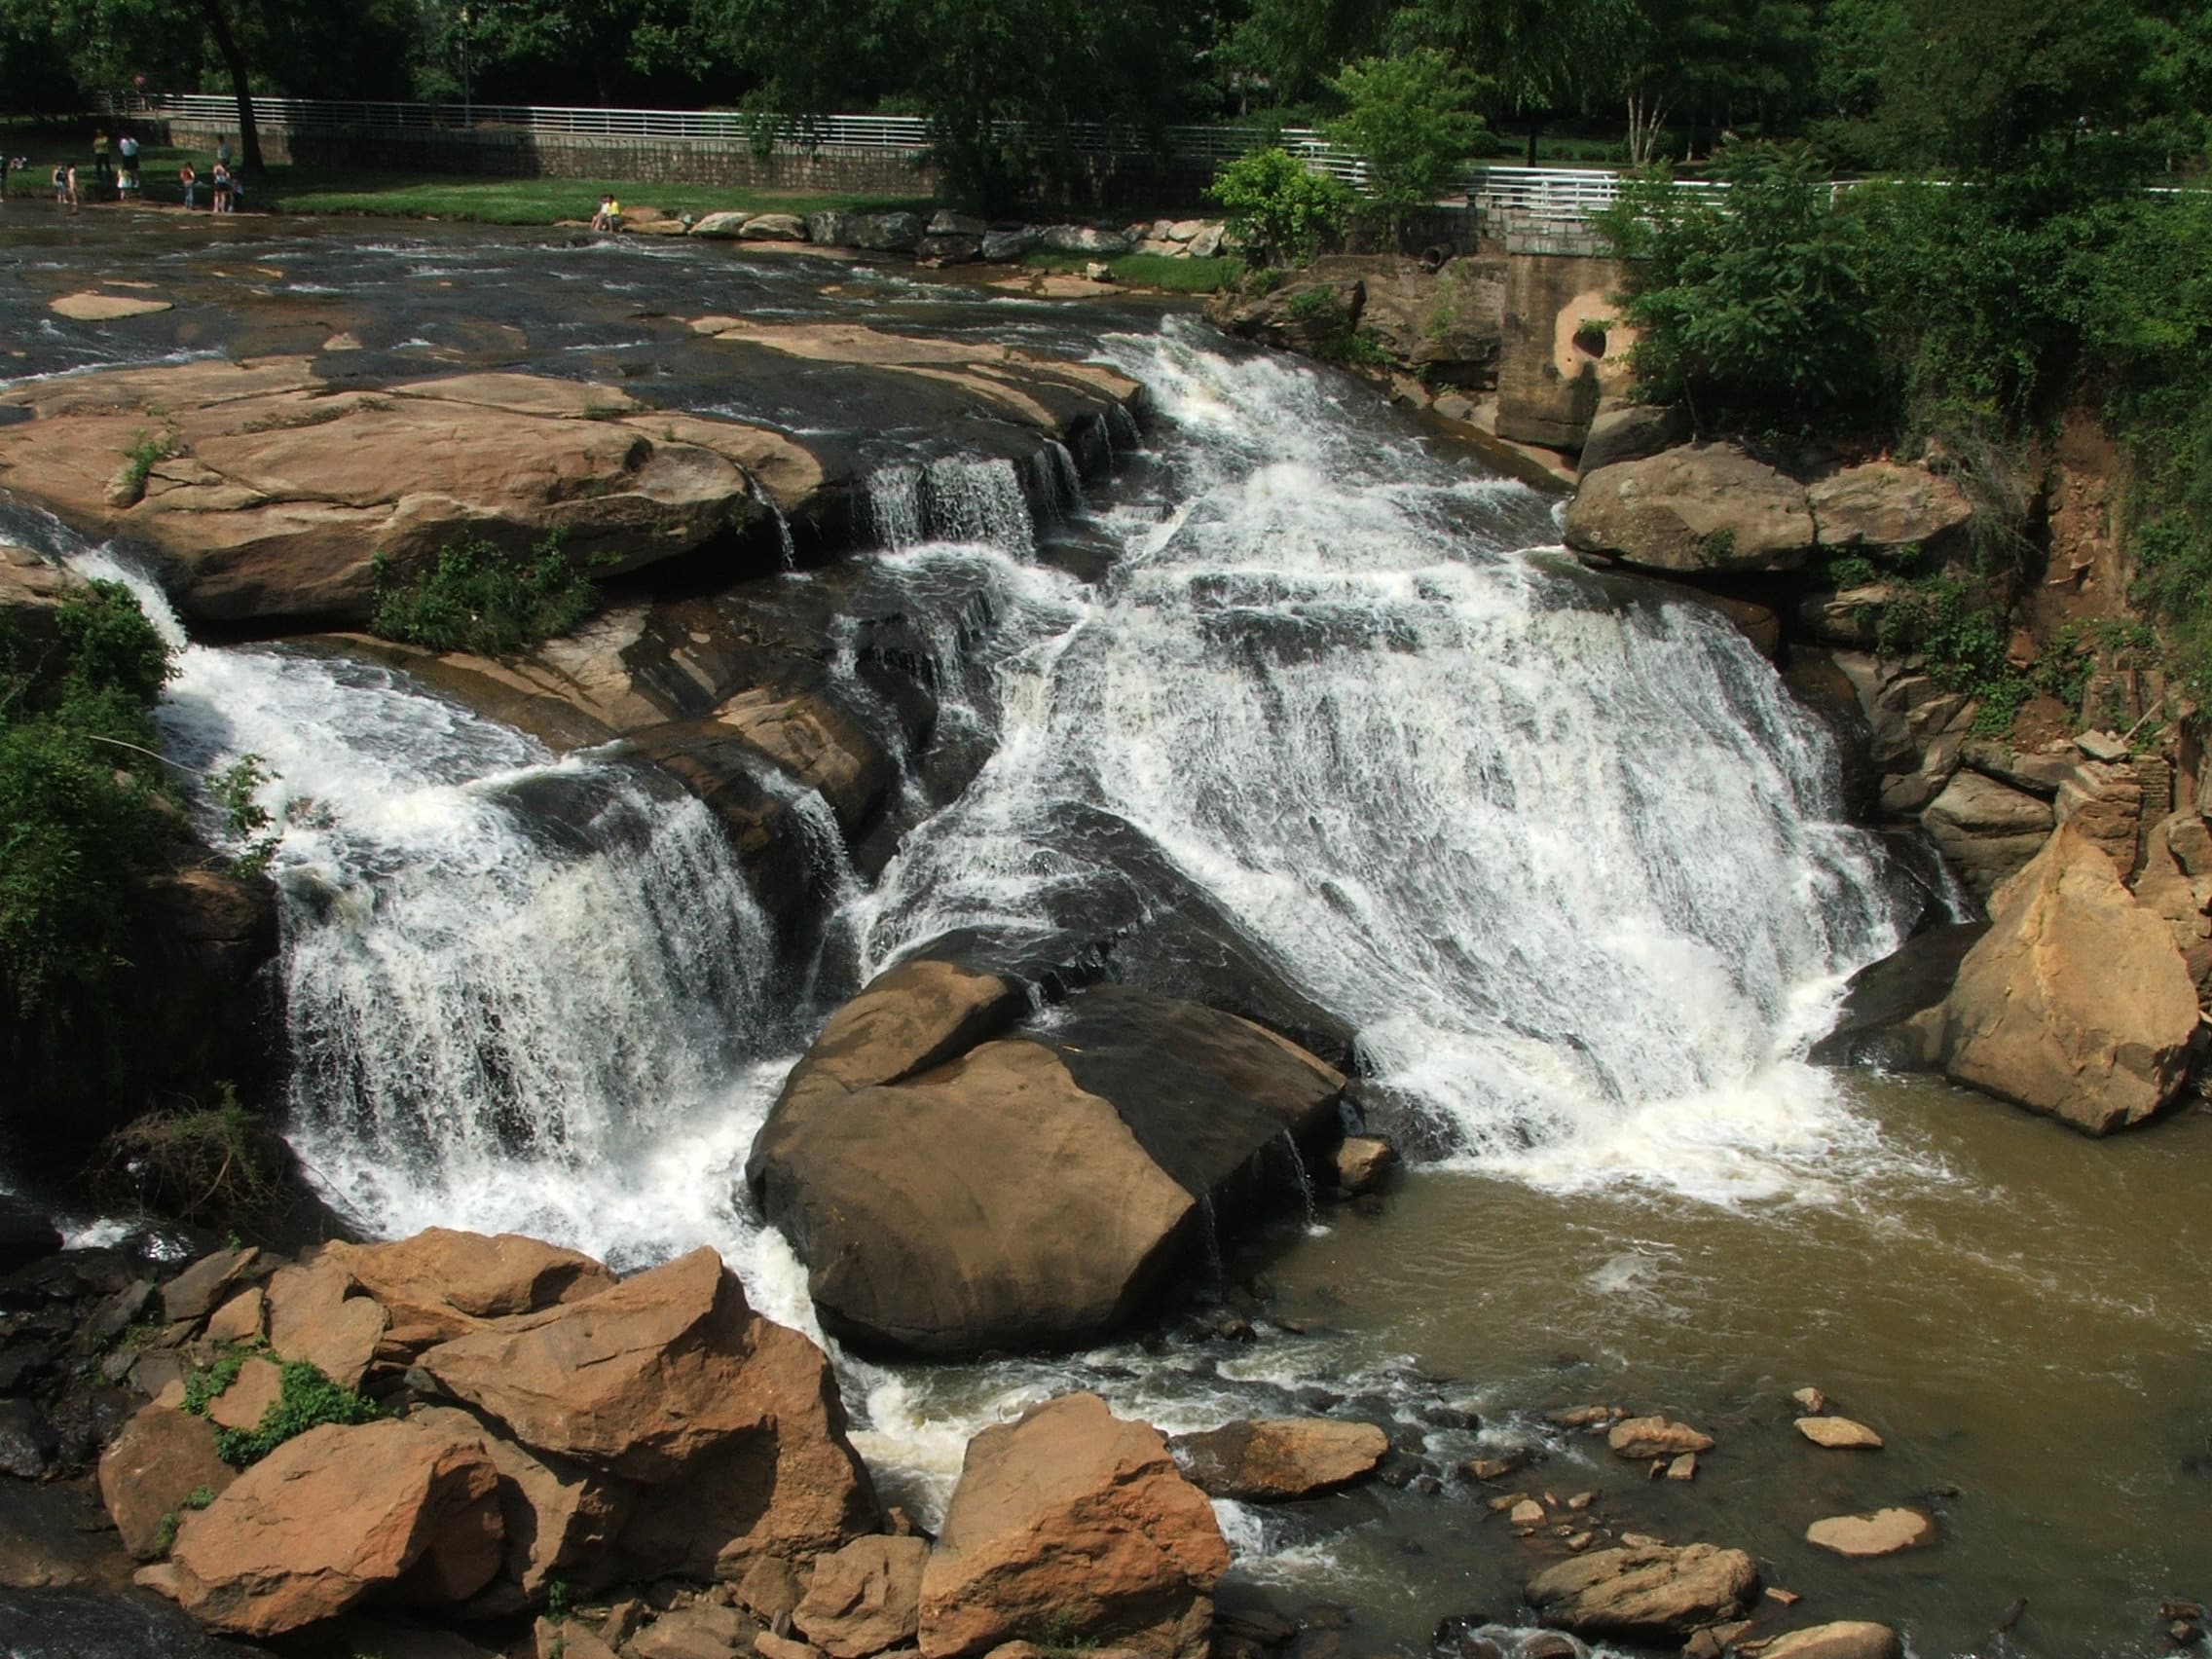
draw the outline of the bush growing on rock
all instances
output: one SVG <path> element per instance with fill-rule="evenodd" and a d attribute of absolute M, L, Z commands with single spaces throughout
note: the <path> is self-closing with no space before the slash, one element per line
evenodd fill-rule
<path fill-rule="evenodd" d="M 1333 176 L 1309 170 L 1304 163 L 1278 147 L 1249 153 L 1223 167 L 1206 195 L 1227 211 L 1229 240 L 1251 268 L 1308 264 L 1324 245 L 1341 240 L 1356 201 L 1348 188 Z"/>
<path fill-rule="evenodd" d="M 526 557 L 505 552 L 481 536 L 446 548 L 431 567 L 411 580 L 398 579 L 388 559 L 380 554 L 374 565 L 377 599 L 371 629 L 382 637 L 437 650 L 457 650 L 492 656 L 518 652 L 571 630 L 594 612 L 600 600 L 595 586 L 565 554 L 557 534 L 538 542 Z"/>

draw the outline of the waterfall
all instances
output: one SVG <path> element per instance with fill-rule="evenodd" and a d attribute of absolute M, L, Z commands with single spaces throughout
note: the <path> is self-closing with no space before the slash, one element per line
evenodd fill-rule
<path fill-rule="evenodd" d="M 915 465 L 900 465 L 876 469 L 866 480 L 867 520 L 878 544 L 890 551 L 903 551 L 925 541 L 937 540 L 992 546 L 1019 556 L 1034 551 L 1035 534 L 1030 504 L 1016 463 L 1007 460 L 973 461 L 948 458 Z"/>
<path fill-rule="evenodd" d="M 1843 975 L 1893 947 L 1905 911 L 1876 839 L 1842 824 L 1831 743 L 1738 635 L 1705 608 L 1588 575 L 1562 557 L 1523 551 L 1555 539 L 1547 502 L 1520 484 L 1466 478 L 1348 399 L 1344 383 L 1276 356 L 1225 357 L 1196 326 L 1172 321 L 1161 335 L 1114 341 L 1108 355 L 1150 388 L 1164 424 L 1165 500 L 1128 502 L 1105 520 L 1124 542 L 1121 562 L 1069 626 L 1007 661 L 997 753 L 965 798 L 908 840 L 860 922 L 866 958 L 877 965 L 954 928 L 1049 933 L 1071 923 L 1070 894 L 1146 886 L 1122 850 L 1133 842 L 1206 898 L 1285 982 L 1355 1024 L 1364 1067 L 1423 1104 L 1471 1161 L 1548 1184 L 1644 1179 L 1720 1198 L 1784 1192 L 1859 1126 L 1824 1076 L 1797 1058 Z M 1083 809 L 1129 832 L 1090 839 L 1070 833 Z"/>
<path fill-rule="evenodd" d="M 178 656 L 158 719 L 166 752 L 183 765 L 210 770 L 250 752 L 271 775 L 260 795 L 283 832 L 270 870 L 278 886 L 290 1051 L 286 1133 L 324 1194 L 374 1235 L 401 1235 L 434 1224 L 530 1232 L 632 1264 L 712 1239 L 742 1262 L 757 1252 L 756 1227 L 733 1209 L 732 1174 L 802 1034 L 785 1025 L 773 934 L 709 810 L 654 772 L 586 754 L 556 760 L 532 739 L 474 715 L 381 666 L 288 648 L 191 645 L 158 588 L 130 567 L 59 535 L 75 570 L 130 585 Z"/>

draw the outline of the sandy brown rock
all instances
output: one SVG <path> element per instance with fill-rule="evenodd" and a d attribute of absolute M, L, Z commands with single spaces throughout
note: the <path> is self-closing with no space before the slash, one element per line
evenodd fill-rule
<path fill-rule="evenodd" d="M 200 1259 L 162 1287 L 164 1317 L 169 1323 L 205 1317 L 236 1285 L 269 1270 L 261 1252 L 252 1246 L 216 1251 Z"/>
<path fill-rule="evenodd" d="M 1390 1449 L 1387 1433 L 1373 1424 L 1321 1419 L 1280 1419 L 1235 1421 L 1207 1432 L 1179 1436 L 1171 1443 L 1192 1479 L 1209 1496 L 1260 1502 L 1295 1500 L 1337 1488 L 1371 1475 Z"/>
<path fill-rule="evenodd" d="M 0 392 L 0 402 L 30 410 L 35 419 L 0 425 L 0 480 L 91 534 L 127 535 L 154 550 L 186 615 L 216 620 L 364 620 L 373 603 L 372 558 L 385 554 L 405 573 L 449 544 L 477 534 L 518 548 L 560 530 L 571 557 L 608 560 L 616 571 L 674 555 L 766 518 L 738 463 L 713 448 L 655 435 L 625 418 L 639 406 L 618 388 L 528 375 L 471 374 L 379 390 L 326 386 L 303 357 L 202 362 L 101 371 Z M 153 435 L 170 451 L 146 473 L 142 494 L 111 498 L 110 487 L 129 451 Z"/>
<path fill-rule="evenodd" d="M 752 1644 L 754 1627 L 737 1611 L 709 1602 L 663 1614 L 621 1648 L 625 1659 L 732 1659 Z"/>
<path fill-rule="evenodd" d="M 233 1296 L 208 1317 L 203 1333 L 208 1341 L 219 1344 L 253 1344 L 263 1337 L 267 1294 L 257 1285 Z"/>
<path fill-rule="evenodd" d="M 1615 1424 L 1607 1431 L 1609 1449 L 1622 1457 L 1641 1460 L 1711 1450 L 1714 1443 L 1712 1437 L 1687 1424 L 1668 1419 L 1660 1415 L 1628 1419 Z"/>
<path fill-rule="evenodd" d="M 138 1412 L 101 1456 L 98 1471 L 100 1494 L 128 1551 L 141 1561 L 159 1554 L 166 1518 L 186 1513 L 186 1500 L 203 1488 L 218 1494 L 237 1478 L 237 1472 L 215 1455 L 215 1427 L 204 1419 L 160 1405 L 148 1405 Z"/>
<path fill-rule="evenodd" d="M 754 1638 L 754 1649 L 760 1659 L 822 1659 L 823 1650 L 811 1643 L 786 1637 L 780 1637 L 771 1632 L 765 1632 Z"/>
<path fill-rule="evenodd" d="M 1879 461 L 1838 470 L 1815 481 L 1807 488 L 1808 500 L 1821 543 L 1827 546 L 1889 548 L 1930 543 L 1969 521 L 1972 509 L 1963 489 L 1953 478 L 1897 461 Z"/>
<path fill-rule="evenodd" d="M 2003 881 L 2027 865 L 2043 848 L 2056 820 L 2051 802 L 1971 770 L 1959 770 L 1921 815 L 1921 825 L 1972 890 L 1986 899 Z"/>
<path fill-rule="evenodd" d="M 1157 1430 L 1117 1419 L 1096 1396 L 1076 1393 L 1033 1409 L 1014 1422 L 985 1430 L 971 1442 L 936 1551 L 930 1557 L 922 1587 L 920 1647 L 932 1659 L 981 1652 L 1017 1638 L 1065 1641 L 1074 1635 L 1161 1659 L 1204 1651 L 1214 1585 L 1228 1567 L 1228 1552 L 1207 1498 L 1180 1475 Z"/>
<path fill-rule="evenodd" d="M 419 1362 L 444 1388 L 500 1423 L 529 1449 L 661 1489 L 637 1505 L 619 1546 L 653 1571 L 733 1575 L 759 1552 L 806 1555 L 836 1546 L 866 1528 L 873 1515 L 872 1489 L 845 1434 L 844 1417 L 826 1356 L 806 1338 L 753 1313 L 736 1279 L 711 1249 L 702 1249 L 578 1302 L 508 1319 L 426 1350 Z"/>
<path fill-rule="evenodd" d="M 1794 1426 L 1809 1441 L 1824 1448 L 1842 1449 L 1882 1450 L 1885 1444 L 1881 1436 L 1868 1426 L 1844 1418 L 1832 1416 L 1808 1416 L 1795 1419 Z"/>
<path fill-rule="evenodd" d="M 387 1342 L 410 1349 L 464 1334 L 491 1320 L 581 1300 L 612 1286 L 616 1278 L 605 1266 L 579 1253 L 516 1235 L 488 1235 L 433 1227 L 405 1240 L 375 1245 L 330 1244 L 323 1253 L 386 1309 L 391 1320 Z"/>
<path fill-rule="evenodd" d="M 1382 1185 L 1398 1161 L 1397 1154 L 1387 1140 L 1372 1136 L 1346 1136 L 1334 1155 L 1334 1173 L 1337 1185 L 1346 1192 L 1358 1195 L 1373 1191 Z"/>
<path fill-rule="evenodd" d="M 866 1537 L 816 1559 L 811 1586 L 793 1613 L 793 1627 L 812 1644 L 834 1659 L 858 1659 L 913 1643 L 918 1630 L 920 1593 L 930 1546 L 916 1537 Z"/>
<path fill-rule="evenodd" d="M 1528 1586 L 1527 1595 L 1544 1624 L 1590 1638 L 1649 1641 L 1679 1641 L 1698 1627 L 1736 1617 L 1758 1592 L 1759 1574 L 1751 1557 L 1742 1551 L 1700 1543 L 1677 1547 L 1655 1544 L 1629 1545 L 1589 1554 L 1542 1571 Z"/>
<path fill-rule="evenodd" d="M 1923 1513 L 1906 1507 L 1891 1507 L 1865 1514 L 1826 1518 L 1809 1526 L 1805 1534 L 1807 1541 L 1834 1553 L 1855 1559 L 1885 1556 L 1933 1544 L 1938 1535 L 1935 1521 Z"/>
<path fill-rule="evenodd" d="M 326 1254 L 312 1261 L 278 1269 L 267 1285 L 269 1346 L 281 1359 L 312 1363 L 343 1387 L 357 1388 L 374 1358 L 388 1322 L 384 1308 L 372 1298 L 350 1295 L 353 1281 L 343 1264 Z"/>
<path fill-rule="evenodd" d="M 1566 515 L 1566 543 L 1579 551 L 1606 554 L 1641 568 L 1683 574 L 1795 570 L 1804 564 L 1816 537 L 1804 487 L 1729 444 L 1708 443 L 1681 446 L 1642 460 L 1607 465 L 1583 477 Z"/>
<path fill-rule="evenodd" d="M 832 1015 L 786 1084 L 778 1114 L 802 1116 L 811 1104 L 866 1088 L 896 1083 L 947 1060 L 1010 1027 L 1028 1008 L 1027 989 L 1005 978 L 949 962 L 914 960 L 886 969 Z"/>
<path fill-rule="evenodd" d="M 166 312 L 172 309 L 173 302 L 162 299 L 85 292 L 60 296 L 49 302 L 50 309 L 58 314 L 79 321 L 108 321 Z"/>
<path fill-rule="evenodd" d="M 425 1606 L 452 1605 L 483 1586 L 499 1567 L 501 1542 L 496 1470 L 476 1444 L 403 1421 L 387 1420 L 358 1426 L 322 1425 L 279 1446 L 182 1527 L 172 1556 L 179 1601 L 203 1625 L 252 1637 L 270 1637 L 334 1616 L 372 1594 Z"/>
<path fill-rule="evenodd" d="M 1886 1625 L 1864 1621 L 1839 1621 L 1800 1629 L 1777 1638 L 1762 1655 L 1760 1659 L 1899 1659 L 1903 1648 L 1896 1632 Z"/>
<path fill-rule="evenodd" d="M 248 1432 L 258 1427 L 269 1408 L 276 1404 L 281 1394 L 281 1368 L 267 1358 L 257 1356 L 246 1360 L 232 1382 L 208 1404 L 207 1419 L 219 1427 Z"/>
<path fill-rule="evenodd" d="M 2195 988 L 2168 926 L 2128 893 L 2107 856 L 2070 826 L 2060 826 L 2036 859 L 1991 897 L 1991 931 L 1969 952 L 1940 1013 L 1940 1054 L 1946 1075 L 2098 1135 L 2142 1121 L 2161 1108 L 2183 1085 L 2194 1057 L 2198 1026 Z"/>

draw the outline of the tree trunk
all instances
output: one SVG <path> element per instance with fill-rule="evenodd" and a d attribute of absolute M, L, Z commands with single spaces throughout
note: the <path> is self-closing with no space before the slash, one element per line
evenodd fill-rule
<path fill-rule="evenodd" d="M 230 25 L 221 0 L 199 0 L 200 8 L 230 76 L 239 111 L 241 169 L 251 178 L 261 178 L 264 166 L 257 126 L 252 104 L 247 65 L 239 42 Z"/>
<path fill-rule="evenodd" d="M 1536 167 L 1538 138 L 1544 124 L 1541 118 L 1531 117 L 1529 124 L 1526 156 L 1527 166 L 1531 168 Z"/>

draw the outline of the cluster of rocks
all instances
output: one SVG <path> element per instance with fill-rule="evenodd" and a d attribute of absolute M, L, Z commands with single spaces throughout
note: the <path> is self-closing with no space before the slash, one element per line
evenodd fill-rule
<path fill-rule="evenodd" d="M 1503 1519 L 1537 1562 L 1527 1582 L 1526 1598 L 1542 1623 L 1588 1640 L 1680 1647 L 1697 1659 L 1782 1654 L 1895 1659 L 1900 1644 L 1889 1627 L 1859 1621 L 1834 1622 L 1777 1633 L 1771 1621 L 1794 1618 L 1803 1596 L 1764 1581 L 1759 1566 L 1748 1552 L 1702 1542 L 1676 1544 L 1612 1517 L 1606 1493 L 1597 1487 L 1567 1493 L 1530 1485 L 1523 1478 L 1542 1449 L 1523 1443 L 1499 1447 L 1460 1465 L 1462 1478 L 1487 1492 L 1486 1508 Z M 1615 1459 L 1644 1466 L 1650 1480 L 1694 1480 L 1699 1456 L 1714 1451 L 1714 1436 L 1660 1413 L 1633 1415 L 1617 1405 L 1591 1404 L 1547 1413 L 1545 1433 L 1601 1438 Z M 1936 1524 L 1919 1511 L 1898 1508 L 1871 1515 L 1823 1517 L 1805 1529 L 1806 1543 L 1846 1557 L 1888 1554 L 1933 1542 Z M 1881 1438 L 1873 1429 L 1835 1415 L 1821 1391 L 1807 1387 L 1790 1398 L 1796 1434 L 1816 1448 L 1861 1453 L 1881 1449 Z M 1444 1645 L 1470 1659 L 1487 1659 L 1493 1649 L 1462 1633 Z"/>
<path fill-rule="evenodd" d="M 999 264 L 1019 261 L 1038 250 L 1105 260 L 1133 252 L 1175 258 L 1213 258 L 1223 250 L 1223 224 L 1205 219 L 1155 220 L 1109 228 L 1072 223 L 1041 225 L 1020 221 L 994 221 L 942 208 L 926 219 L 911 211 L 860 212 L 828 209 L 812 213 L 717 211 L 700 216 L 670 214 L 651 206 L 626 207 L 622 230 L 635 234 L 688 237 L 756 243 L 794 243 L 907 256 L 929 265 Z"/>
<path fill-rule="evenodd" d="M 1176 1446 L 1088 1394 L 1062 1395 L 975 1437 L 936 1538 L 878 1505 L 821 1348 L 755 1312 L 715 1252 L 703 1249 L 623 1280 L 591 1259 L 528 1238 L 432 1231 L 394 1244 L 327 1244 L 291 1260 L 245 1246 L 214 1251 L 164 1284 L 142 1277 L 96 1304 L 78 1336 L 105 1332 L 97 1369 L 112 1394 L 153 1395 L 126 1417 L 111 1403 L 96 1434 L 98 1490 L 142 1588 L 170 1599 L 205 1630 L 259 1640 L 397 1614 L 475 1629 L 497 1643 L 541 1609 L 536 1650 L 675 1659 L 755 1652 L 766 1659 L 862 1659 L 879 1653 L 1034 1655 L 1022 1642 L 1097 1645 L 1148 1659 L 1198 1659 L 1213 1638 L 1212 1591 L 1229 1562 L 1207 1489 L 1264 1501 L 1324 1493 L 1372 1473 L 1387 1444 L 1369 1423 L 1287 1419 L 1230 1425 Z M 219 1431 L 298 1427 L 300 1376 L 346 1390 L 362 1410 L 328 1414 L 241 1468 L 224 1460 Z M 43 1421 L 34 1400 L 11 1400 L 0 1451 L 17 1417 Z M 15 1308 L 34 1281 L 0 1279 L 0 1306 Z M 10 1312 L 0 1355 L 18 1352 Z"/>

